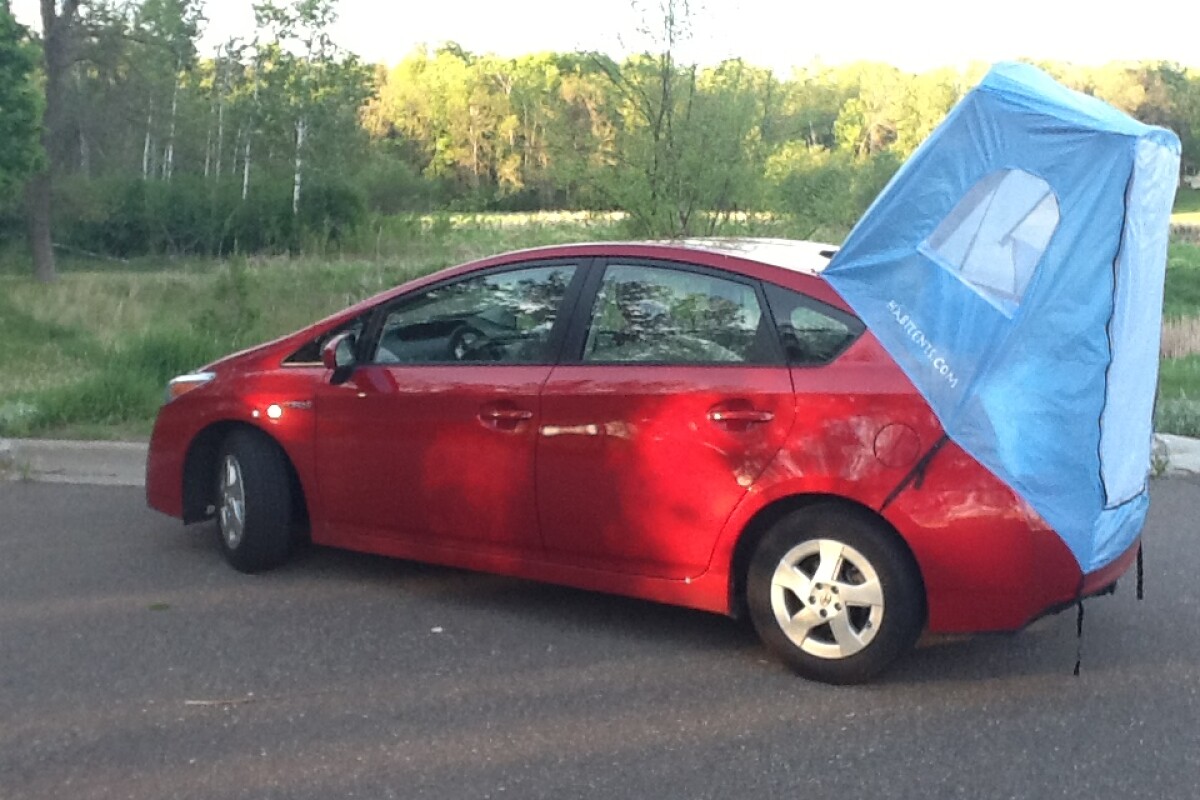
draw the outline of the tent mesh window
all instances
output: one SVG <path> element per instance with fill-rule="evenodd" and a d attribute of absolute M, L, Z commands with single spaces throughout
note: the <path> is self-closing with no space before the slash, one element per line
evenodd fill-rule
<path fill-rule="evenodd" d="M 1060 220 L 1058 201 L 1049 185 L 1039 177 L 1020 169 L 1006 169 L 990 173 L 975 183 L 920 248 L 923 253 L 961 280 L 1004 314 L 1012 317 Z"/>

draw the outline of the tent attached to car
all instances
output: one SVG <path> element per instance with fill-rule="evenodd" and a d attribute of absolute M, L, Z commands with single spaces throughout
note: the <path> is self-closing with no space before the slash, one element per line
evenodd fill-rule
<path fill-rule="evenodd" d="M 852 232 L 823 275 L 863 319 L 932 406 L 948 436 L 1008 484 L 1057 531 L 1086 573 L 1102 568 L 1132 547 L 1146 516 L 1169 217 L 1178 178 L 1180 145 L 1174 133 L 1136 121 L 1095 98 L 1068 90 L 1031 65 L 1006 63 L 995 66 L 899 171 Z"/>

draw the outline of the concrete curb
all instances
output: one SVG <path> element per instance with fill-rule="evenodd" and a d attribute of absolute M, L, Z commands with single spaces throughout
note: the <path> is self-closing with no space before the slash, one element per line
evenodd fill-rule
<path fill-rule="evenodd" d="M 146 459 L 149 445 L 143 443 L 15 439 L 0 439 L 0 477 L 11 479 L 50 482 L 144 487 Z"/>
<path fill-rule="evenodd" d="M 16 439 L 0 439 L 0 479 L 122 486 L 144 486 L 146 459 L 149 445 L 143 443 Z M 1200 475 L 1200 440 L 1168 434 L 1156 434 L 1155 456 L 1166 461 L 1162 475 Z"/>
<path fill-rule="evenodd" d="M 1167 456 L 1166 474 L 1200 474 L 1200 440 L 1171 434 L 1155 434 L 1156 438 L 1166 450 Z"/>

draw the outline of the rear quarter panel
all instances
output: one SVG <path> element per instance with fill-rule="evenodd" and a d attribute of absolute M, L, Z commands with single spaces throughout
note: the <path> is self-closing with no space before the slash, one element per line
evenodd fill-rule
<path fill-rule="evenodd" d="M 1082 572 L 1065 544 L 1028 504 L 957 445 L 948 442 L 929 463 L 922 482 L 902 492 L 882 515 L 902 534 L 920 565 L 927 592 L 930 631 L 938 632 L 1006 631 L 1019 629 L 1050 608 L 1071 603 L 1082 589 Z"/>
<path fill-rule="evenodd" d="M 737 541 L 758 513 L 780 500 L 802 496 L 828 496 L 862 505 L 880 514 L 902 536 L 918 564 L 927 592 L 929 630 L 937 632 L 1017 630 L 1046 609 L 1073 600 L 1082 575 L 1064 544 L 1028 505 L 957 445 L 946 443 L 927 465 L 920 478 L 895 495 L 895 491 L 944 432 L 932 411 L 868 331 L 836 362 L 823 368 L 792 368 L 796 394 L 796 418 L 787 443 L 731 516 L 714 553 L 710 571 L 730 577 Z"/>

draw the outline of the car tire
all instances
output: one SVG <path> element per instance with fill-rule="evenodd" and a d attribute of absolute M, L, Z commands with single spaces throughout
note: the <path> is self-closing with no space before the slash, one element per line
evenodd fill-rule
<path fill-rule="evenodd" d="M 242 430 L 233 432 L 223 443 L 217 459 L 216 490 L 216 517 L 221 549 L 227 561 L 237 570 L 248 573 L 263 571 L 277 566 L 287 559 L 294 543 L 292 488 L 285 457 L 277 445 L 261 434 Z"/>
<path fill-rule="evenodd" d="M 746 599 L 752 621 L 764 644 L 804 678 L 832 684 L 858 684 L 874 677 L 913 647 L 925 622 L 925 595 L 918 567 L 903 541 L 880 520 L 865 509 L 824 503 L 788 513 L 768 530 L 754 552 L 747 574 Z"/>

